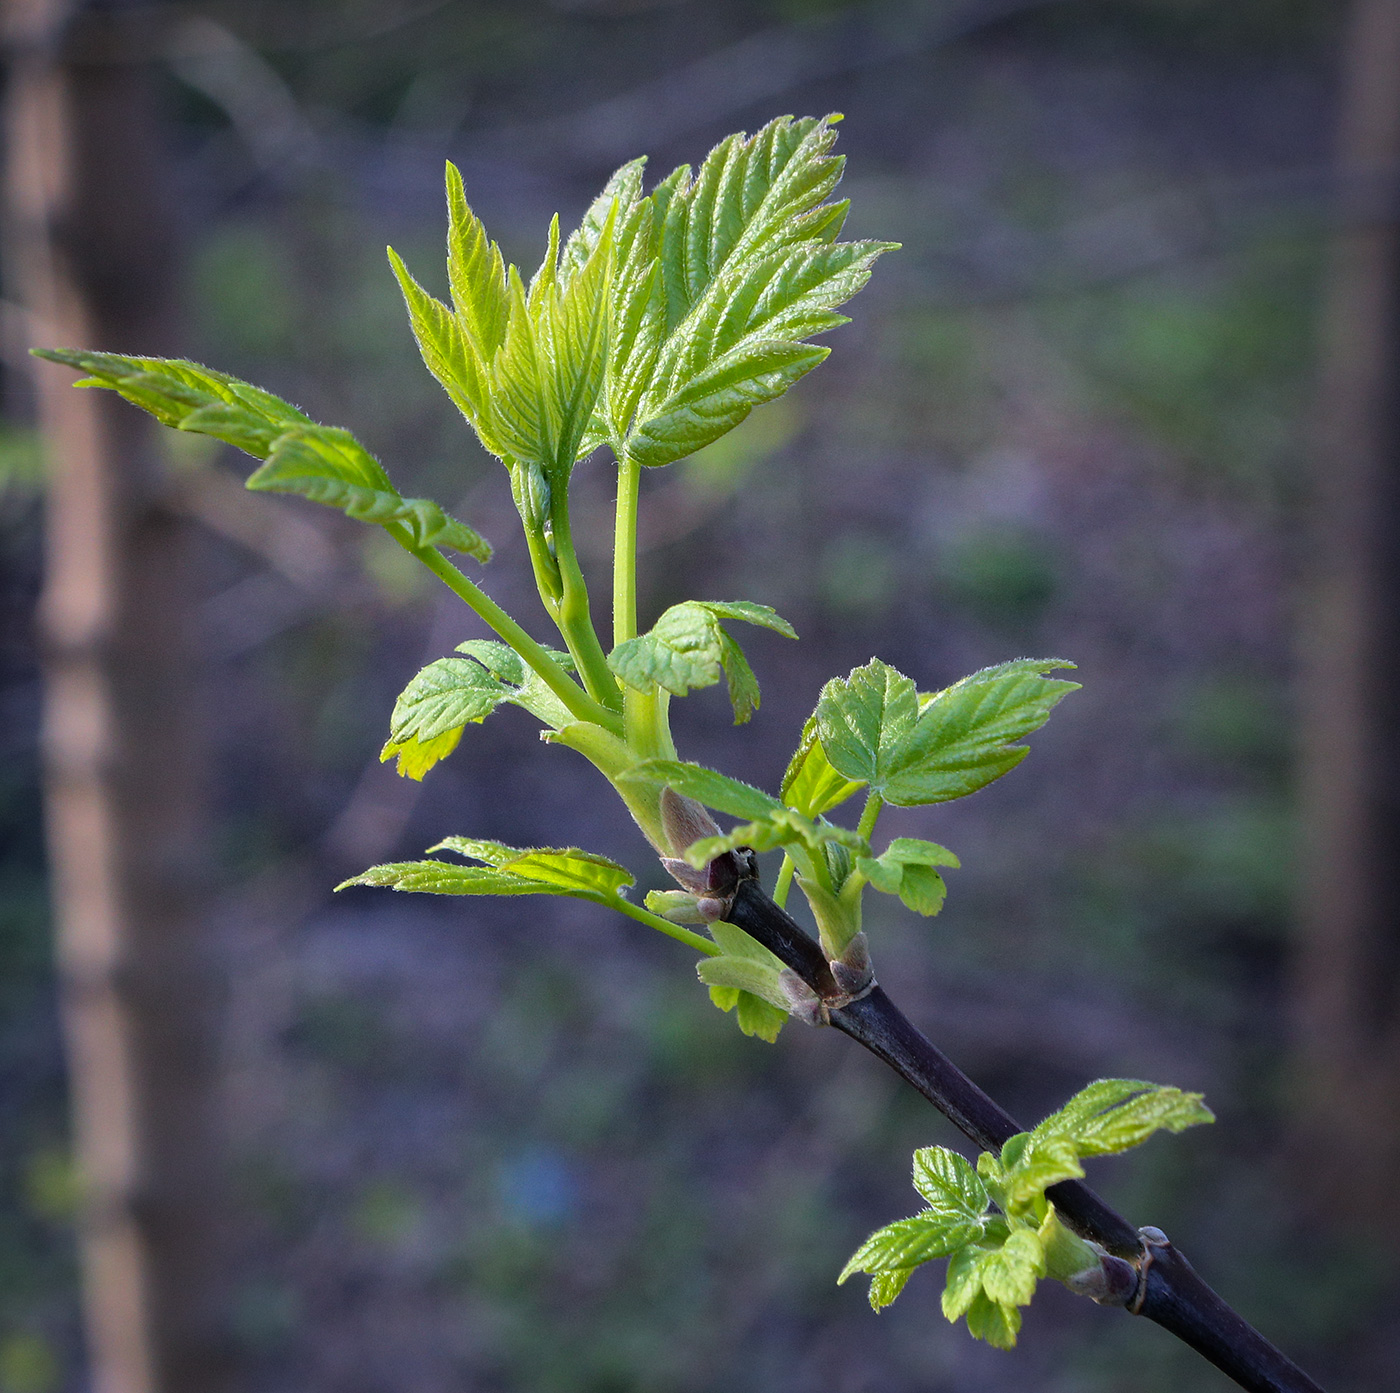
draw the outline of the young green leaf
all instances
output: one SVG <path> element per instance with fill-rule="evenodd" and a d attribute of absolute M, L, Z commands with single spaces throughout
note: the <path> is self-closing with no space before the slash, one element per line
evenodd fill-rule
<path fill-rule="evenodd" d="M 962 1248 L 983 1232 L 981 1223 L 952 1213 L 927 1210 L 919 1215 L 890 1224 L 876 1231 L 858 1248 L 838 1278 L 839 1285 L 853 1275 L 912 1268 L 932 1259 L 946 1257 Z"/>
<path fill-rule="evenodd" d="M 460 742 L 465 727 L 457 726 L 426 740 L 411 735 L 399 741 L 388 740 L 380 752 L 380 763 L 396 758 L 396 771 L 402 777 L 407 777 L 420 782 L 430 769 L 454 752 Z"/>
<path fill-rule="evenodd" d="M 818 738 L 833 769 L 850 780 L 870 785 L 875 792 L 882 793 L 919 718 L 918 696 L 913 681 L 876 658 L 866 665 L 852 671 L 846 679 L 833 679 L 823 688 L 814 716 Z"/>
<path fill-rule="evenodd" d="M 835 244 L 845 205 L 822 205 L 840 177 L 842 161 L 827 154 L 836 136 L 829 120 L 783 118 L 771 122 L 752 137 L 731 136 L 712 151 L 693 180 L 684 165 L 652 193 L 647 262 L 636 237 L 614 301 L 613 325 L 620 351 L 608 392 L 609 422 L 616 448 L 644 465 L 661 465 L 687 455 L 739 423 L 755 405 L 778 395 L 825 357 L 828 350 L 803 344 L 802 340 L 846 321 L 834 310 L 864 284 L 874 260 L 893 243 Z"/>
<path fill-rule="evenodd" d="M 721 620 L 734 619 L 768 628 L 794 639 L 797 635 L 790 625 L 767 606 L 745 602 L 686 601 L 665 611 L 650 631 L 618 645 L 608 659 L 609 667 L 628 685 L 647 694 L 660 687 L 680 697 L 690 690 L 715 684 L 724 670 L 729 679 L 729 692 L 738 725 L 747 721 L 759 705 L 758 685 L 740 649 L 723 628 Z"/>
<path fill-rule="evenodd" d="M 850 798 L 863 786 L 860 782 L 848 779 L 833 768 L 818 737 L 816 719 L 814 715 L 805 723 L 800 743 L 789 764 L 781 785 L 781 798 L 790 807 L 808 817 L 817 817 Z"/>
<path fill-rule="evenodd" d="M 856 861 L 857 868 L 878 891 L 898 895 L 907 907 L 925 916 L 937 915 L 946 897 L 946 887 L 940 874 L 933 868 L 937 866 L 959 867 L 958 858 L 949 850 L 931 842 L 908 838 L 896 838 L 878 858 L 862 857 Z"/>
<path fill-rule="evenodd" d="M 983 1292 L 978 1292 L 966 1314 L 969 1333 L 997 1348 L 1010 1349 L 1014 1347 L 1022 1322 L 1021 1314 L 1017 1306 L 1003 1305 L 992 1300 Z"/>
<path fill-rule="evenodd" d="M 1215 1121 L 1213 1113 L 1204 1105 L 1202 1095 L 1138 1080 L 1109 1080 L 1092 1083 L 1034 1129 L 1032 1136 L 1037 1140 L 1063 1140 L 1071 1144 L 1080 1157 L 1118 1153 L 1140 1144 L 1159 1129 L 1178 1133 L 1186 1128 Z"/>
<path fill-rule="evenodd" d="M 1020 660 L 979 671 L 939 693 L 918 697 L 911 680 L 877 660 L 825 686 L 815 714 L 818 737 L 833 768 L 850 779 L 866 783 L 889 804 L 908 805 L 942 801 L 971 794 L 1015 766 L 1029 751 L 1012 743 L 1040 727 L 1055 704 L 1078 684 L 1041 677 L 1044 670 L 1074 665 L 1058 660 Z"/>
<path fill-rule="evenodd" d="M 249 489 L 293 493 L 342 510 L 358 520 L 404 528 L 413 547 L 447 546 L 487 562 L 492 550 L 480 536 L 430 500 L 402 498 L 380 464 L 348 431 L 316 424 L 298 410 L 264 390 L 191 362 L 69 350 L 35 350 L 37 355 L 86 371 L 90 375 L 75 385 L 108 387 L 152 414 L 164 425 L 222 440 L 266 461 L 247 481 Z"/>
<path fill-rule="evenodd" d="M 1084 1174 L 1075 1146 L 1069 1139 L 1061 1137 L 1032 1137 L 1024 1148 L 1012 1145 L 1027 1134 L 1019 1134 L 1003 1147 L 1002 1173 L 998 1178 L 999 1201 L 1009 1213 L 1019 1215 L 1029 1212 L 1048 1188 L 1064 1180 L 1082 1178 Z"/>
<path fill-rule="evenodd" d="M 989 1200 L 985 1187 L 970 1163 L 959 1154 L 943 1147 L 928 1147 L 915 1151 L 913 1162 L 913 1184 L 932 1209 L 960 1214 L 970 1220 L 978 1220 L 988 1207 Z"/>
<path fill-rule="evenodd" d="M 881 1272 L 872 1276 L 869 1291 L 869 1299 L 872 1309 L 877 1312 L 892 1303 L 902 1291 L 914 1269 L 907 1268 Z"/>
<path fill-rule="evenodd" d="M 467 723 L 481 723 L 500 703 L 518 704 L 556 728 L 574 719 L 534 671 L 526 668 L 522 659 L 504 644 L 489 640 L 469 640 L 457 648 L 468 657 L 438 659 L 419 671 L 397 699 L 390 721 L 390 737 L 380 753 L 381 763 L 397 756 L 399 774 L 420 780 L 431 767 L 454 751 Z M 544 650 L 567 671 L 571 664 L 567 654 Z"/>
<path fill-rule="evenodd" d="M 623 888 L 634 883 L 634 877 L 625 868 L 607 858 L 575 848 L 516 849 L 495 842 L 451 836 L 428 851 L 451 850 L 464 857 L 486 863 L 482 866 L 463 866 L 441 861 L 394 863 L 374 867 L 344 882 L 337 890 L 356 885 L 387 886 L 398 890 L 445 894 L 486 895 L 555 894 L 587 899 L 604 905 L 617 901 Z"/>
<path fill-rule="evenodd" d="M 1027 755 L 1027 747 L 1013 743 L 1043 726 L 1054 706 L 1079 684 L 1041 676 L 1044 671 L 1075 666 L 1061 659 L 1023 659 L 978 671 L 941 692 L 920 699 L 920 712 L 914 729 L 906 735 L 893 770 L 882 791 L 885 801 L 902 806 L 943 801 L 972 793 L 1009 771 Z"/>
<path fill-rule="evenodd" d="M 314 425 L 310 418 L 280 398 L 230 376 L 187 360 L 137 357 L 83 350 L 33 349 L 33 355 L 87 372 L 75 386 L 109 388 L 154 416 L 163 425 L 216 437 L 262 459 L 268 456 L 276 439 L 293 427 Z"/>
<path fill-rule="evenodd" d="M 466 658 L 441 658 L 422 669 L 399 696 L 391 716 L 390 741 L 402 741 L 411 736 L 423 741 L 471 722 L 480 723 L 500 703 L 512 694 L 512 690 L 498 680 L 479 663 Z"/>

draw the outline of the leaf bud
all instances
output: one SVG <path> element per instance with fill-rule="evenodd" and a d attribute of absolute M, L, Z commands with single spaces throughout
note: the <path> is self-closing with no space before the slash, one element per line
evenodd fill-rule
<path fill-rule="evenodd" d="M 1077 1294 L 1088 1297 L 1100 1305 L 1127 1306 L 1133 1299 L 1137 1291 L 1139 1280 L 1139 1271 L 1132 1263 L 1107 1253 L 1101 1253 L 1098 1263 L 1064 1279 L 1064 1284 Z"/>
<path fill-rule="evenodd" d="M 810 1026 L 819 1026 L 827 1023 L 822 1002 L 815 992 L 791 968 L 783 968 L 778 975 L 779 987 L 787 1001 L 789 1013 L 795 1018 Z"/>

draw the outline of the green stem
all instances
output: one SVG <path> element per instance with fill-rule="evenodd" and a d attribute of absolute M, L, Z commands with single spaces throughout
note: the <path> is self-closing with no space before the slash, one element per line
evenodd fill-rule
<path fill-rule="evenodd" d="M 857 829 L 857 834 L 869 842 L 872 836 L 876 822 L 883 805 L 883 799 L 878 793 L 870 792 L 867 797 Z"/>
<path fill-rule="evenodd" d="M 621 712 L 623 703 L 618 681 L 607 665 L 606 659 L 592 622 L 586 583 L 573 548 L 566 492 L 556 489 L 552 512 L 554 547 L 562 584 L 556 622 L 589 694 L 603 706 L 614 712 Z"/>
<path fill-rule="evenodd" d="M 658 916 L 624 899 L 620 898 L 611 902 L 613 907 L 639 922 L 657 930 L 709 956 L 718 956 L 721 950 L 714 942 L 694 932 Z"/>
<path fill-rule="evenodd" d="M 539 643 L 535 640 L 509 615 L 435 548 L 414 547 L 405 530 L 389 525 L 390 534 L 435 574 L 527 662 L 571 713 L 581 721 L 595 723 L 620 736 L 623 725 L 618 714 L 609 710 L 579 687 Z"/>
<path fill-rule="evenodd" d="M 786 901 L 794 875 L 796 867 L 794 861 L 790 855 L 785 853 L 779 873 L 776 879 L 772 897 L 779 906 L 785 908 Z"/>
<path fill-rule="evenodd" d="M 637 628 L 636 597 L 636 553 L 640 466 L 623 450 L 617 455 L 619 469 L 615 519 L 613 568 L 613 638 L 615 646 L 636 636 Z"/>

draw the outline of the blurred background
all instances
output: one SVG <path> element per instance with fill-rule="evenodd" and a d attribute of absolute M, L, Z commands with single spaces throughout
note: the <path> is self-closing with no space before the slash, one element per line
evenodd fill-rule
<path fill-rule="evenodd" d="M 841 112 L 853 235 L 896 239 L 819 371 L 703 455 L 644 480 L 642 614 L 694 595 L 771 603 L 802 636 L 745 635 L 764 709 L 739 731 L 718 688 L 676 706 L 683 753 L 772 788 L 825 679 L 879 654 L 929 689 L 1022 653 L 1073 659 L 1081 680 L 1014 775 L 962 804 L 889 813 L 889 833 L 931 836 L 963 857 L 937 920 L 871 906 L 879 978 L 930 1036 L 1028 1125 L 1096 1075 L 1138 1076 L 1205 1091 L 1219 1123 L 1093 1169 L 1089 1179 L 1136 1221 L 1164 1227 L 1226 1298 L 1335 1391 L 1388 1387 L 1400 1353 L 1391 1242 L 1400 1228 L 1400 1062 L 1395 555 L 1395 175 L 1400 166 L 1400 6 L 1385 0 L 311 0 L 69 5 L 8 0 L 0 534 L 0 838 L 0 1393 L 595 1393 L 1225 1390 L 1226 1380 L 1155 1327 L 1043 1288 L 1014 1353 L 991 1350 L 941 1320 L 937 1264 L 879 1317 L 834 1275 L 869 1229 L 914 1210 L 908 1153 L 962 1138 L 882 1067 L 835 1034 L 788 1026 L 775 1047 L 742 1037 L 694 980 L 690 952 L 580 902 L 440 900 L 330 887 L 374 861 L 413 857 L 448 833 L 599 850 L 661 885 L 642 839 L 587 766 L 504 708 L 419 786 L 376 762 L 394 696 L 418 667 L 482 630 L 382 535 L 305 502 L 243 493 L 246 457 L 166 431 L 24 355 L 34 342 L 193 357 L 271 388 L 374 448 L 404 492 L 437 497 L 497 545 L 486 588 L 543 636 L 505 480 L 420 364 L 382 246 L 441 293 L 445 157 L 508 257 L 535 266 L 552 212 L 571 227 L 614 166 L 644 151 L 655 177 L 779 113 Z M 611 537 L 611 466 L 600 456 L 578 471 L 575 534 L 596 569 Z"/>

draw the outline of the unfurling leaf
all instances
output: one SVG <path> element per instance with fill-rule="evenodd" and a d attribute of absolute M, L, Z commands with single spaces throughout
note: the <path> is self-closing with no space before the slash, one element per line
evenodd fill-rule
<path fill-rule="evenodd" d="M 715 684 L 723 671 L 727 675 L 736 724 L 745 723 L 759 706 L 758 684 L 739 647 L 722 627 L 722 619 L 738 620 L 768 628 L 795 639 L 795 630 L 769 607 L 748 602 L 687 601 L 666 610 L 649 632 L 619 644 L 608 658 L 609 667 L 628 685 L 645 693 L 661 688 L 680 697 L 692 689 Z"/>
<path fill-rule="evenodd" d="M 790 807 L 808 817 L 817 817 L 850 798 L 863 786 L 861 782 L 848 779 L 833 768 L 818 737 L 816 719 L 813 715 L 804 725 L 801 740 L 784 776 L 781 787 L 782 800 Z"/>
<path fill-rule="evenodd" d="M 86 371 L 90 375 L 75 385 L 107 387 L 154 415 L 161 423 L 188 432 L 210 435 L 266 461 L 246 482 L 250 490 L 295 493 L 315 502 L 341 509 L 357 520 L 401 528 L 414 548 L 449 547 L 486 562 L 492 550 L 480 536 L 430 500 L 402 498 L 379 463 L 347 430 L 319 425 L 286 402 L 256 387 L 186 360 L 126 357 L 114 354 L 67 350 L 35 350 L 36 355 Z"/>
<path fill-rule="evenodd" d="M 941 908 L 946 894 L 946 885 L 934 866 L 956 867 L 960 864 L 955 854 L 937 844 L 912 838 L 896 838 L 878 858 L 862 857 L 856 861 L 857 868 L 878 891 L 898 895 L 907 907 L 925 916 L 937 914 Z"/>
<path fill-rule="evenodd" d="M 969 1219 L 979 1218 L 988 1207 L 989 1200 L 986 1190 L 973 1167 L 965 1158 L 947 1148 L 929 1147 L 915 1151 L 913 1163 L 913 1184 L 932 1209 L 962 1214 Z"/>

